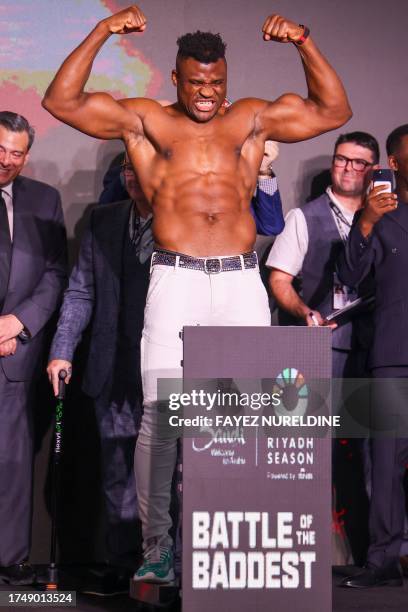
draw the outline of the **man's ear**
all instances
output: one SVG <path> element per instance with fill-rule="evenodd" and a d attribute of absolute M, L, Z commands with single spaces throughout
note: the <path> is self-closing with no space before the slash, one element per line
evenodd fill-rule
<path fill-rule="evenodd" d="M 398 171 L 398 162 L 395 156 L 396 155 L 389 155 L 388 158 L 388 163 L 390 168 L 394 171 Z"/>
<path fill-rule="evenodd" d="M 177 71 L 174 69 L 173 68 L 171 75 L 171 79 L 174 86 L 177 86 Z"/>
<path fill-rule="evenodd" d="M 25 156 L 23 166 L 25 166 L 27 162 L 28 162 L 30 157 L 30 153 L 28 152 Z"/>

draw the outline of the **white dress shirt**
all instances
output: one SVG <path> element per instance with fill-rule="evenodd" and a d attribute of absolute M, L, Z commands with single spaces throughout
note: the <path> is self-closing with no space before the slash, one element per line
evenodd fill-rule
<path fill-rule="evenodd" d="M 13 183 L 11 183 L 6 186 L 0 189 L 2 196 L 5 202 L 7 211 L 11 241 L 13 241 L 13 204 L 12 187 Z"/>

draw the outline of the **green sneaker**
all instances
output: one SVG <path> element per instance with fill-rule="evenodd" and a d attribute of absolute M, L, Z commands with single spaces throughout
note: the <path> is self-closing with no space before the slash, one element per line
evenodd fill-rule
<path fill-rule="evenodd" d="M 144 555 L 144 559 L 143 563 L 134 575 L 133 580 L 155 583 L 168 583 L 175 580 L 175 576 L 173 566 L 173 555 L 172 550 L 170 547 L 159 544 L 157 538 L 147 547 Z"/>

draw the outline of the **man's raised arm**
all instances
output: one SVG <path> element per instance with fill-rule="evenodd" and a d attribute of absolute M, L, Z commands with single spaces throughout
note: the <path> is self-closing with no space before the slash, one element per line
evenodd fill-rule
<path fill-rule="evenodd" d="M 305 73 L 309 96 L 305 99 L 295 94 L 285 94 L 274 102 L 260 103 L 257 115 L 259 126 L 267 138 L 285 142 L 292 142 L 307 139 L 337 128 L 341 126 L 351 118 L 352 114 L 345 90 L 338 76 L 310 37 L 308 29 L 278 15 L 272 15 L 266 19 L 262 29 L 264 40 L 285 43 L 294 43 L 301 57 Z"/>
<path fill-rule="evenodd" d="M 135 112 L 129 112 L 129 101 L 115 101 L 108 93 L 85 93 L 84 88 L 90 75 L 94 59 L 102 46 L 112 34 L 126 34 L 132 32 L 143 32 L 146 27 L 146 18 L 138 7 L 132 6 L 117 13 L 99 22 L 88 36 L 67 58 L 62 65 L 48 88 L 42 103 L 45 108 L 58 119 L 87 134 L 96 137 L 106 139 L 121 138 L 125 129 L 142 129 L 140 120 Z"/>

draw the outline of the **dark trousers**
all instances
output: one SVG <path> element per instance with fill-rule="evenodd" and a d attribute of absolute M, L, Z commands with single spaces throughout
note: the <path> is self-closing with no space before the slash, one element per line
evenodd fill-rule
<path fill-rule="evenodd" d="M 363 565 L 366 559 L 369 542 L 369 531 L 368 527 L 369 505 L 366 484 L 365 464 L 368 460 L 367 440 L 359 438 L 349 438 L 341 440 L 333 439 L 333 481 L 336 491 L 336 510 L 344 526 L 354 561 L 355 565 Z M 332 354 L 332 374 L 334 379 L 333 386 L 333 414 L 342 414 L 344 400 L 347 395 L 347 382 L 341 379 L 364 378 L 369 375 L 366 369 L 367 351 L 345 351 L 333 349 Z"/>
<path fill-rule="evenodd" d="M 140 525 L 138 521 L 136 489 L 134 474 L 134 454 L 136 440 L 140 425 L 142 412 L 142 397 L 140 387 L 122 378 L 121 369 L 117 368 L 115 372 L 115 381 L 107 384 L 102 393 L 95 401 L 95 408 L 101 444 L 102 481 L 105 509 L 106 536 L 105 540 L 107 560 L 113 565 L 136 566 L 141 548 Z"/>
<path fill-rule="evenodd" d="M 33 442 L 31 410 L 30 401 L 31 395 L 29 382 L 12 382 L 7 380 L 0 363 L 0 566 L 6 566 L 20 563 L 26 560 L 29 555 L 31 532 L 32 503 Z"/>
<path fill-rule="evenodd" d="M 388 367 L 373 369 L 372 400 L 372 426 L 373 432 L 371 444 L 372 462 L 372 492 L 369 521 L 370 543 L 368 554 L 368 562 L 376 566 L 382 566 L 398 562 L 403 535 L 405 515 L 405 496 L 403 482 L 408 460 L 408 439 L 406 423 L 406 415 L 408 408 L 408 367 Z"/>

